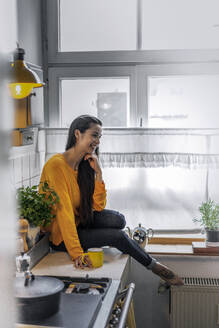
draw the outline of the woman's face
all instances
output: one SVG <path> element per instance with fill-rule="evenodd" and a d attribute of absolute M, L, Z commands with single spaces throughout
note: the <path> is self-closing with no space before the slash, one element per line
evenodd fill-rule
<path fill-rule="evenodd" d="M 99 145 L 101 136 L 102 136 L 102 130 L 101 126 L 97 124 L 91 123 L 90 128 L 88 129 L 83 133 L 82 133 L 78 130 L 76 130 L 76 137 L 77 141 L 76 144 L 82 148 L 85 153 L 87 153 L 92 154 Z"/>

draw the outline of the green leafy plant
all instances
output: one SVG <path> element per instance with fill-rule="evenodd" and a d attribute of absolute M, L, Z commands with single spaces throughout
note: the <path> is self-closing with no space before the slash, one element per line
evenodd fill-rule
<path fill-rule="evenodd" d="M 217 230 L 219 227 L 219 205 L 214 202 L 214 201 L 209 199 L 207 202 L 203 202 L 201 206 L 200 205 L 199 210 L 201 214 L 201 218 L 199 219 L 193 219 L 193 222 L 197 222 L 201 223 L 201 226 L 204 226 L 206 230 Z"/>
<path fill-rule="evenodd" d="M 18 205 L 18 209 L 20 217 L 27 219 L 30 225 L 46 227 L 51 223 L 53 218 L 55 218 L 55 209 L 58 202 L 59 204 L 59 197 L 53 188 L 49 187 L 48 183 L 44 181 L 44 183 L 30 187 L 22 187 L 18 189 L 17 193 Z"/>

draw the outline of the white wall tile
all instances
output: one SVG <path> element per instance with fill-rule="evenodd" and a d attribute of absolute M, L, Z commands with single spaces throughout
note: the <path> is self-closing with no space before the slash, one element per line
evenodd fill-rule
<path fill-rule="evenodd" d="M 30 180 L 28 179 L 22 181 L 22 186 L 26 187 L 29 186 L 30 186 Z"/>
<path fill-rule="evenodd" d="M 30 179 L 30 167 L 29 158 L 29 154 L 28 154 L 22 157 L 22 181 L 29 179 Z"/>
<path fill-rule="evenodd" d="M 15 189 L 17 189 L 21 187 L 22 187 L 22 182 L 17 183 L 15 185 Z"/>
<path fill-rule="evenodd" d="M 62 152 L 65 150 L 65 146 L 66 144 L 67 138 L 66 134 L 51 134 L 47 135 L 46 144 L 46 151 L 49 153 L 57 153 Z"/>
<path fill-rule="evenodd" d="M 18 188 L 19 186 L 23 185 L 27 186 L 28 185 L 32 185 L 33 183 L 32 179 L 36 179 L 34 180 L 34 184 L 38 184 L 41 173 L 40 164 L 40 154 L 35 152 L 31 152 L 29 153 L 25 153 L 24 156 L 21 156 L 10 160 L 10 180 L 12 187 Z"/>
<path fill-rule="evenodd" d="M 40 168 L 39 153 L 37 152 L 38 153 L 34 153 L 30 154 L 29 158 L 30 172 L 30 178 L 31 178 L 35 176 L 40 174 Z"/>
<path fill-rule="evenodd" d="M 38 185 L 40 181 L 40 175 L 37 176 L 32 178 L 31 179 L 31 186 L 36 185 Z"/>
<path fill-rule="evenodd" d="M 14 160 L 10 160 L 9 162 L 10 176 L 10 182 L 13 187 L 15 183 L 15 176 L 14 172 L 15 174 L 14 169 Z"/>
<path fill-rule="evenodd" d="M 36 173 L 35 171 L 36 175 L 40 175 L 41 173 L 40 158 L 40 154 L 38 151 L 35 155 L 35 159 L 36 169 Z"/>
<path fill-rule="evenodd" d="M 22 181 L 22 158 L 17 158 L 15 159 L 14 160 L 14 180 L 15 184 L 16 184 Z"/>

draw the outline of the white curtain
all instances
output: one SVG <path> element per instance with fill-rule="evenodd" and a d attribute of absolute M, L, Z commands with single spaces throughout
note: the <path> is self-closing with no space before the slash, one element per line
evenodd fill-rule
<path fill-rule="evenodd" d="M 107 208 L 115 209 L 125 214 L 127 225 L 133 228 L 140 222 L 145 226 L 155 229 L 180 230 L 192 230 L 199 227 L 193 223 L 192 219 L 199 216 L 198 208 L 202 202 L 209 197 L 217 201 L 219 197 L 218 187 L 219 167 L 219 130 L 171 129 L 149 129 L 139 128 L 127 129 L 116 128 L 112 129 L 103 129 L 103 134 L 100 145 L 100 160 L 104 169 L 104 179 L 107 189 Z M 46 160 L 55 153 L 64 151 L 67 137 L 68 129 L 46 129 L 46 143 L 43 134 L 39 141 L 38 149 L 42 153 L 42 157 L 46 156 Z"/>
<path fill-rule="evenodd" d="M 124 167 L 135 168 L 150 168 L 171 166 L 192 169 L 219 169 L 219 129 L 156 129 L 134 128 L 104 128 L 100 146 L 100 160 L 103 168 L 120 168 Z M 41 165 L 53 154 L 64 151 L 67 138 L 68 129 L 46 129 L 46 131 L 41 130 L 39 133 L 38 146 L 38 151 L 42 154 Z"/>
<path fill-rule="evenodd" d="M 202 130 L 190 129 L 181 129 L 177 130 L 171 129 L 152 129 L 136 128 L 134 129 L 104 129 L 100 147 L 100 160 L 104 168 L 111 167 L 161 167 L 172 166 L 192 169 L 201 168 L 219 168 L 219 129 L 206 129 Z"/>

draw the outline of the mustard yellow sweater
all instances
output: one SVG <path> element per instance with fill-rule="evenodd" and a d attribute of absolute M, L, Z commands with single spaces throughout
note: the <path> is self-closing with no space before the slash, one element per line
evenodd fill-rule
<path fill-rule="evenodd" d="M 41 182 L 47 181 L 50 187 L 54 188 L 60 198 L 60 202 L 56 211 L 56 217 L 48 228 L 47 230 L 51 232 L 50 239 L 54 245 L 59 245 L 63 240 L 71 258 L 74 260 L 84 252 L 81 246 L 78 236 L 76 227 L 79 223 L 78 214 L 78 210 L 80 202 L 80 192 L 77 180 L 77 172 L 70 167 L 62 154 L 56 154 L 50 158 L 44 166 L 41 177 Z M 106 192 L 104 182 L 95 181 L 95 187 L 93 197 L 93 210 L 100 211 L 104 209 L 106 202 Z"/>

